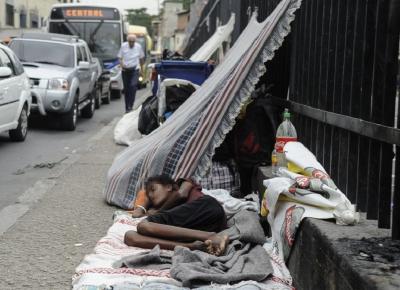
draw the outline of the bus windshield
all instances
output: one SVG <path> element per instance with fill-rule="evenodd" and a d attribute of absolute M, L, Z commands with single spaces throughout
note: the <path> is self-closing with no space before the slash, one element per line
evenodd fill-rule
<path fill-rule="evenodd" d="M 139 43 L 140 44 L 144 52 L 145 50 L 146 52 L 147 47 L 146 45 L 146 41 L 145 37 L 141 36 L 138 36 L 136 40 L 138 44 Z"/>
<path fill-rule="evenodd" d="M 102 22 L 80 22 L 70 21 L 68 22 L 51 22 L 49 31 L 53 33 L 76 35 L 86 41 L 93 55 L 100 58 L 104 61 L 116 59 L 121 43 L 121 28 L 120 23 Z"/>

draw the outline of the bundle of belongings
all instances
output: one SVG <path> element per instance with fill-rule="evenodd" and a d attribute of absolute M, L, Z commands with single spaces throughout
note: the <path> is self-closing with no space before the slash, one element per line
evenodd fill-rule
<path fill-rule="evenodd" d="M 286 168 L 280 167 L 278 171 L 278 177 L 265 180 L 264 184 L 266 188 L 262 201 L 261 216 L 268 216 L 268 221 L 271 227 L 272 237 L 274 248 L 274 252 L 286 261 L 294 242 L 294 239 L 297 228 L 303 218 L 308 217 L 323 219 L 334 219 L 338 225 L 353 225 L 359 222 L 359 213 L 355 211 L 355 207 L 339 189 L 313 154 L 300 142 L 288 142 L 284 147 L 285 157 L 292 170 L 291 172 Z"/>

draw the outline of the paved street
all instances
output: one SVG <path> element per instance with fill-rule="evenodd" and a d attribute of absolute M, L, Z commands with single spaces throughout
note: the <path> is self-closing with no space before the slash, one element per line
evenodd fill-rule
<path fill-rule="evenodd" d="M 41 192 L 37 190 L 32 191 L 32 198 L 41 195 L 37 200 L 31 202 L 27 199 L 23 202 L 13 205 L 13 209 L 5 214 L 0 213 L 1 224 L 10 214 L 21 211 L 22 215 L 18 219 L 7 231 L 0 235 L 0 290 L 21 289 L 70 289 L 72 276 L 75 268 L 80 262 L 84 256 L 92 251 L 96 241 L 105 235 L 107 228 L 111 225 L 114 208 L 105 204 L 102 192 L 104 185 L 105 175 L 115 155 L 125 147 L 116 145 L 113 141 L 113 128 L 117 119 L 100 129 L 90 140 L 81 144 L 82 149 L 75 155 L 76 159 L 70 164 L 64 163 L 59 167 L 61 172 L 50 179 L 43 179 L 41 183 L 45 189 Z"/>
<path fill-rule="evenodd" d="M 27 190 L 22 194 L 14 191 L 14 199 L 19 202 L 10 205 L 0 211 L 0 289 L 70 289 L 71 279 L 75 268 L 86 254 L 91 252 L 97 240 L 105 234 L 112 221 L 112 214 L 116 209 L 105 203 L 102 193 L 106 174 L 116 154 L 126 147 L 118 145 L 113 142 L 113 130 L 122 112 L 123 99 L 114 101 L 111 105 L 102 107 L 91 121 L 81 120 L 75 133 L 62 132 L 36 128 L 25 143 L 24 152 L 36 152 L 24 162 L 20 157 L 19 168 L 15 167 L 14 170 L 27 168 L 24 174 L 14 175 L 19 187 Z M 28 164 L 36 164 L 51 160 L 60 160 L 69 157 L 51 169 L 43 169 L 27 167 Z M 8 155 L 20 156 L 12 144 L 2 138 L 0 151 L 7 150 L 6 158 L 12 158 Z M 41 155 L 41 146 L 50 146 L 49 152 L 53 159 L 47 159 Z M 142 89 L 138 93 L 135 107 L 149 92 Z M 44 144 L 50 133 L 55 133 L 57 137 L 51 144 Z M 2 157 L 2 169 L 7 167 Z M 1 175 L 6 181 L 6 174 Z M 26 174 L 30 178 L 25 180 Z"/>
<path fill-rule="evenodd" d="M 0 208 L 4 207 L 15 202 L 20 194 L 33 185 L 37 180 L 50 174 L 51 170 L 58 166 L 60 161 L 64 160 L 70 154 L 75 154 L 86 140 L 115 118 L 123 113 L 123 100 L 115 100 L 109 105 L 102 106 L 100 110 L 96 110 L 94 117 L 90 119 L 79 118 L 77 130 L 72 132 L 63 131 L 57 128 L 52 128 L 43 120 L 28 132 L 28 136 L 25 142 L 17 143 L 9 141 L 7 133 L 1 135 L 0 144 Z"/>
<path fill-rule="evenodd" d="M 7 132 L 0 134 L 0 210 L 5 207 L 16 202 L 19 196 L 24 193 L 27 189 L 34 185 L 36 181 L 47 176 L 57 169 L 62 161 L 68 162 L 68 158 L 79 152 L 80 148 L 85 145 L 87 140 L 115 118 L 122 115 L 124 111 L 124 102 L 122 97 L 121 99 L 113 100 L 110 105 L 102 105 L 100 109 L 96 111 L 94 117 L 90 119 L 79 118 L 76 131 L 71 132 L 63 131 L 58 128 L 47 123 L 46 119 L 39 122 L 35 122 L 35 126 L 29 130 L 28 136 L 25 142 L 13 142 L 9 140 Z M 143 90 L 138 90 L 138 98 L 147 95 L 149 91 Z"/>
<path fill-rule="evenodd" d="M 53 183 L 49 181 L 59 176 L 68 164 L 73 163 L 81 152 L 87 149 L 87 142 L 107 125 L 115 119 L 123 114 L 124 110 L 124 102 L 122 97 L 121 99 L 112 101 L 110 105 L 103 105 L 95 114 L 92 119 L 79 118 L 77 130 L 73 132 L 67 132 L 56 128 L 52 128 L 43 120 L 29 131 L 27 139 L 23 142 L 19 143 L 11 142 L 6 134 L 0 134 L 0 216 L 6 216 L 6 219 L 0 219 L 0 233 L 9 227 L 19 215 L 28 210 L 24 208 L 20 214 L 11 206 L 29 201 L 31 202 L 40 198 L 41 193 L 46 191 Z M 137 101 L 141 100 L 149 94 L 149 90 L 138 90 L 137 97 Z M 47 184 L 41 181 L 46 180 Z M 11 215 L 8 213 L 12 211 Z"/>

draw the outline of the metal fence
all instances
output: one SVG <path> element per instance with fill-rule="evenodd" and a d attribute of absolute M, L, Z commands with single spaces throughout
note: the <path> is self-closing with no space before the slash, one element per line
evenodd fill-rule
<path fill-rule="evenodd" d="M 392 1 L 367 0 L 349 1 L 321 0 L 304 1 L 294 26 L 290 84 L 290 97 L 292 108 L 297 114 L 297 121 L 300 135 L 305 143 L 316 155 L 352 202 L 355 202 L 360 210 L 367 213 L 367 219 L 378 219 L 379 227 L 390 228 L 391 222 L 393 144 L 400 145 L 400 132 L 394 128 L 396 101 L 396 84 L 398 53 L 398 28 L 391 27 L 393 19 L 389 12 Z M 400 238 L 399 223 L 393 222 L 393 237 Z M 398 204 L 393 204 L 395 213 L 399 212 Z M 400 181 L 398 174 L 396 183 Z"/>
<path fill-rule="evenodd" d="M 278 103 L 289 107 L 294 114 L 294 122 L 298 132 L 299 139 L 311 150 L 352 202 L 357 204 L 359 210 L 367 213 L 367 219 L 378 219 L 378 226 L 384 228 L 392 228 L 392 237 L 400 240 L 400 174 L 395 175 L 394 191 L 392 185 L 392 175 L 400 171 L 400 157 L 395 162 L 395 172 L 392 168 L 394 152 L 400 152 L 400 130 L 396 129 L 400 124 L 395 124 L 395 116 L 399 113 L 396 99 L 399 89 L 398 71 L 399 51 L 399 30 L 400 0 L 303 0 L 302 6 L 296 13 L 296 18 L 292 25 L 292 32 L 271 63 L 267 64 L 268 72 L 263 81 L 275 84 L 274 94 Z M 258 7 L 260 21 L 264 20 L 277 4 L 278 0 L 265 1 L 261 0 L 221 1 L 210 1 L 203 12 L 202 19 L 195 31 L 194 37 L 186 52 L 194 51 L 214 32 L 217 19 L 225 23 L 229 17 L 226 11 L 234 11 L 237 16 L 232 40 L 234 41 L 247 24 L 251 11 Z"/>

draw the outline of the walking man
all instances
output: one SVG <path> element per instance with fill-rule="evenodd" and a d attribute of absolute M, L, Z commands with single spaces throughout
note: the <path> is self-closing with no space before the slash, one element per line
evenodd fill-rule
<path fill-rule="evenodd" d="M 133 33 L 127 36 L 127 42 L 123 43 L 118 54 L 122 70 L 122 75 L 124 88 L 125 102 L 125 108 L 126 112 L 130 112 L 132 110 L 135 99 L 136 92 L 139 75 L 139 64 L 141 68 L 144 62 L 144 53 L 142 48 L 140 44 L 136 42 L 136 37 Z"/>

